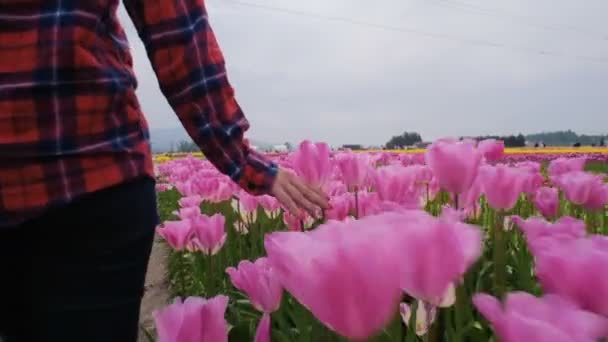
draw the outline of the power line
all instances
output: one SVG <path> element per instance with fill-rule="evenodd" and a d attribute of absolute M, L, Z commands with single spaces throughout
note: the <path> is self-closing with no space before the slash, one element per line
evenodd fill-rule
<path fill-rule="evenodd" d="M 520 46 L 515 46 L 489 40 L 466 38 L 443 33 L 425 31 L 413 28 L 402 27 L 376 23 L 359 20 L 346 17 L 335 16 L 281 7 L 274 6 L 239 0 L 232 0 L 226 3 L 238 6 L 299 16 L 316 18 L 334 22 L 374 28 L 380 30 L 405 33 L 436 39 L 458 42 L 471 45 L 499 48 L 525 53 L 547 56 L 570 58 L 596 63 L 608 63 L 608 58 L 595 57 L 591 56 L 569 55 L 559 52 Z"/>
<path fill-rule="evenodd" d="M 451 0 L 425 0 L 432 5 L 452 9 L 454 9 L 478 15 L 485 15 L 509 21 L 520 23 L 520 24 L 545 30 L 557 32 L 568 32 L 583 35 L 589 38 L 593 38 L 605 41 L 608 41 L 608 34 L 594 31 L 587 29 L 574 26 L 559 24 L 545 24 L 536 22 L 536 18 L 512 13 L 500 10 L 477 6 L 466 2 Z"/>

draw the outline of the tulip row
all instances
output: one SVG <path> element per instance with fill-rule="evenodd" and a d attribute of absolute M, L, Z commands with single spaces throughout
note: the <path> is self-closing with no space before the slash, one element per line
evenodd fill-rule
<path fill-rule="evenodd" d="M 548 161 L 558 158 L 572 158 L 584 156 L 589 160 L 604 163 L 608 162 L 608 147 L 583 147 L 577 148 L 553 147 L 551 148 L 508 148 L 504 149 L 504 157 L 500 162 L 505 162 L 522 161 L 526 160 L 539 162 Z M 396 156 L 404 154 L 413 156 L 419 155 L 421 156 L 412 158 L 421 158 L 424 154 L 426 149 L 409 149 L 407 150 L 375 150 L 363 151 L 363 153 L 370 154 L 384 154 Z M 160 164 L 173 160 L 191 156 L 202 158 L 204 156 L 199 152 L 192 153 L 167 153 L 154 155 L 154 162 Z M 269 155 L 278 157 L 285 154 L 282 152 L 275 152 Z"/>
<path fill-rule="evenodd" d="M 496 141 L 475 142 L 444 140 L 434 142 L 422 156 L 385 153 L 331 153 L 325 144 L 302 143 L 296 153 L 274 157 L 276 163 L 322 188 L 330 197 L 331 208 L 313 217 L 303 213 L 288 213 L 270 196 L 255 197 L 245 193 L 203 159 L 188 157 L 159 164 L 159 206 L 164 223 L 156 230 L 172 248 L 169 267 L 171 287 L 177 301 L 154 314 L 159 342 L 242 341 L 487 341 L 498 335 L 501 341 L 597 341 L 608 336 L 608 187 L 604 175 L 584 171 L 588 160 L 602 161 L 598 156 L 557 157 L 546 166 L 538 161 L 505 159 L 503 144 Z"/>

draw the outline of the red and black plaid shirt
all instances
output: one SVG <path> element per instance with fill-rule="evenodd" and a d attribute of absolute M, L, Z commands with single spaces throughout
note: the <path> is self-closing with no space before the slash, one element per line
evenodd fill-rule
<path fill-rule="evenodd" d="M 38 0 L 18 1 L 0 0 L 0 226 L 16 225 L 41 213 L 51 207 L 66 204 L 82 195 L 141 176 L 154 176 L 147 125 L 135 94 L 136 83 L 126 36 L 117 19 L 116 12 L 119 0 Z M 264 193 L 268 191 L 276 174 L 276 166 L 247 148 L 243 136 L 249 125 L 234 97 L 234 93 L 227 79 L 223 57 L 209 23 L 203 0 L 123 0 L 125 5 L 144 43 L 163 92 L 189 134 L 215 166 L 252 193 Z"/>

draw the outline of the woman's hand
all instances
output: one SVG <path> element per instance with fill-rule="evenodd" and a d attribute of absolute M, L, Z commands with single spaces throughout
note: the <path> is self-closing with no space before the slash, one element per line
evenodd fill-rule
<path fill-rule="evenodd" d="M 319 214 L 319 209 L 329 209 L 328 199 L 321 189 L 312 186 L 303 181 L 300 177 L 283 170 L 279 169 L 278 173 L 272 188 L 271 193 L 287 210 L 298 217 L 303 218 L 303 210 L 305 210 L 313 217 Z"/>

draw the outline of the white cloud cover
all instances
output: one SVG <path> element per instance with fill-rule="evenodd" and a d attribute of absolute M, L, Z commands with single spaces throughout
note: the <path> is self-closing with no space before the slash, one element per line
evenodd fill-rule
<path fill-rule="evenodd" d="M 455 39 L 434 38 L 418 33 L 399 32 L 329 20 L 312 16 L 295 15 L 238 5 L 231 0 L 208 0 L 207 5 L 212 26 L 224 51 L 230 79 L 236 90 L 238 99 L 252 125 L 249 135 L 259 140 L 277 142 L 311 139 L 337 144 L 349 143 L 382 144 L 392 135 L 408 130 L 418 131 L 427 139 L 456 135 L 523 133 L 562 129 L 571 129 L 584 133 L 605 133 L 608 122 L 608 20 L 608 2 L 604 0 L 510 0 L 377 0 L 373 2 L 360 0 L 242 0 L 263 5 L 290 9 L 448 36 Z M 139 98 L 152 129 L 180 126 L 171 109 L 163 99 L 143 48 L 125 12 L 121 8 L 120 17 L 129 34 L 139 82 Z M 458 38 L 495 42 L 507 48 L 465 43 Z M 557 53 L 557 56 L 524 52 L 520 49 Z M 589 61 L 582 56 L 592 57 L 601 61 Z"/>

